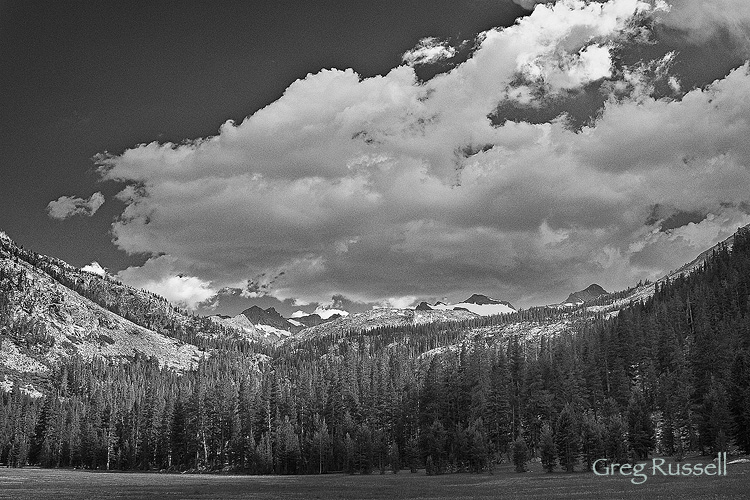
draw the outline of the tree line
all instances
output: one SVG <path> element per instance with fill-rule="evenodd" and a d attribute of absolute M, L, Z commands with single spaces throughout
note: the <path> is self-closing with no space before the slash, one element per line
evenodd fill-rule
<path fill-rule="evenodd" d="M 78 467 L 122 470 L 227 471 L 257 474 L 324 473 L 334 471 L 361 473 L 425 469 L 428 474 L 460 471 L 489 472 L 498 462 L 511 461 L 522 471 L 531 457 L 538 457 L 546 469 L 583 470 L 600 457 L 622 462 L 647 458 L 652 453 L 681 456 L 689 452 L 750 451 L 750 234 L 744 229 L 736 233 L 732 248 L 720 247 L 698 270 L 658 286 L 653 297 L 622 309 L 615 317 L 594 316 L 575 323 L 575 331 L 537 340 L 517 336 L 467 336 L 474 324 L 433 324 L 359 332 L 270 347 L 218 340 L 195 371 L 180 373 L 159 367 L 158 361 L 140 357 L 118 364 L 70 358 L 39 383 L 46 397 L 36 398 L 18 389 L 0 395 L 0 462 L 12 466 Z M 6 328 L 4 336 L 34 333 L 29 325 Z M 556 321 L 561 313 L 555 310 L 545 318 L 535 313 L 535 321 Z M 504 322 L 508 317 L 479 321 Z"/>

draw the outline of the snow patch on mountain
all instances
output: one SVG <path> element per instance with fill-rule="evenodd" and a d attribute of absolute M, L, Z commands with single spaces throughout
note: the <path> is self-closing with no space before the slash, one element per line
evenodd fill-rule
<path fill-rule="evenodd" d="M 259 322 L 253 323 L 244 312 L 233 317 L 228 318 L 217 316 L 208 317 L 214 322 L 241 333 L 245 340 L 260 341 L 271 343 L 277 342 L 293 334 L 288 330 Z M 290 326 L 299 326 L 294 323 L 302 324 L 298 322 L 289 322 Z"/>
<path fill-rule="evenodd" d="M 489 304 L 478 304 L 466 302 L 461 302 L 456 304 L 437 304 L 432 306 L 434 310 L 453 311 L 464 309 L 479 316 L 488 316 L 502 314 L 507 314 L 515 312 L 517 311 L 510 306 L 503 303 Z"/>
<path fill-rule="evenodd" d="M 247 340 L 259 340 L 265 337 L 248 319 L 245 315 L 240 314 L 231 318 L 227 318 L 218 316 L 210 316 L 209 319 L 214 322 L 238 333 Z"/>
<path fill-rule="evenodd" d="M 448 304 L 439 301 L 432 306 L 422 302 L 418 307 L 419 310 L 425 310 L 429 307 L 434 310 L 450 311 L 465 310 L 480 316 L 490 316 L 502 314 L 507 314 L 516 312 L 515 308 L 508 302 L 495 299 L 479 294 L 474 294 L 465 300 L 456 304 Z"/>
<path fill-rule="evenodd" d="M 364 332 L 382 327 L 396 327 L 438 322 L 453 322 L 466 320 L 478 317 L 473 312 L 457 310 L 431 311 L 415 311 L 411 309 L 379 308 L 354 314 L 302 330 L 295 338 L 305 339 L 323 336 L 345 335 L 353 331 Z"/>
<path fill-rule="evenodd" d="M 270 336 L 276 337 L 278 339 L 291 336 L 293 334 L 287 330 L 277 328 L 270 325 L 260 324 L 256 324 L 255 327 L 259 330 L 265 333 L 267 337 Z"/>

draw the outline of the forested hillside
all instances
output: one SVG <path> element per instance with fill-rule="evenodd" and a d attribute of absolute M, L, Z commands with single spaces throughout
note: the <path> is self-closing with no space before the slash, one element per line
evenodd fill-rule
<path fill-rule="evenodd" d="M 722 245 L 693 273 L 656 285 L 654 296 L 621 309 L 616 315 L 578 317 L 553 308 L 443 324 L 416 324 L 302 339 L 274 346 L 227 342 L 213 345 L 195 371 L 178 372 L 139 356 L 128 363 L 88 362 L 75 357 L 58 365 L 40 384 L 47 397 L 35 397 L 23 391 L 0 392 L 0 463 L 16 466 L 32 465 L 120 469 L 229 470 L 241 473 L 318 473 L 332 471 L 359 472 L 426 468 L 429 474 L 453 471 L 488 471 L 500 460 L 514 460 L 520 471 L 531 454 L 541 457 L 544 467 L 580 470 L 603 456 L 621 461 L 647 457 L 650 453 L 683 454 L 691 451 L 750 450 L 750 232 L 745 227 L 735 235 L 732 249 Z M 537 336 L 515 327 L 520 321 L 536 327 Z"/>

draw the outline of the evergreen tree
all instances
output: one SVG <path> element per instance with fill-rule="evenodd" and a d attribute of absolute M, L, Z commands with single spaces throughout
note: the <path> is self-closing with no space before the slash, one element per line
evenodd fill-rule
<path fill-rule="evenodd" d="M 701 407 L 700 416 L 699 430 L 701 438 L 700 441 L 701 446 L 708 448 L 712 454 L 721 451 L 726 451 L 728 443 L 728 437 L 732 431 L 732 418 L 726 391 L 723 384 L 712 377 L 708 390 L 704 396 Z"/>
<path fill-rule="evenodd" d="M 447 435 L 445 429 L 440 421 L 435 420 L 424 435 L 424 442 L 423 449 L 426 456 L 431 458 L 434 465 L 434 470 L 436 474 L 442 474 L 445 464 L 446 450 L 445 450 Z"/>
<path fill-rule="evenodd" d="M 547 472 L 552 472 L 556 466 L 557 456 L 557 449 L 552 428 L 547 422 L 542 428 L 540 439 L 540 456 L 542 465 Z"/>
<path fill-rule="evenodd" d="M 653 447 L 653 440 L 654 430 L 643 394 L 637 389 L 633 389 L 627 408 L 628 436 L 630 447 L 633 451 L 637 459 L 643 460 L 648 458 L 648 454 Z"/>
<path fill-rule="evenodd" d="M 605 449 L 604 438 L 605 432 L 604 427 L 591 411 L 588 411 L 583 414 L 581 422 L 581 439 L 583 460 L 586 466 L 586 470 L 591 470 L 595 461 L 605 456 Z"/>
<path fill-rule="evenodd" d="M 579 427 L 579 421 L 578 416 L 570 404 L 568 404 L 563 409 L 557 419 L 555 433 L 558 456 L 561 467 L 568 472 L 574 471 L 575 467 L 579 462 L 580 450 Z"/>
<path fill-rule="evenodd" d="M 490 459 L 488 445 L 488 439 L 483 420 L 481 417 L 472 423 L 468 430 L 469 446 L 468 458 L 470 471 L 480 473 L 488 467 Z"/>
<path fill-rule="evenodd" d="M 394 442 L 392 442 L 389 447 L 388 453 L 390 466 L 393 473 L 396 474 L 400 471 L 401 467 L 401 463 L 398 445 Z"/>
<path fill-rule="evenodd" d="M 516 473 L 517 472 L 525 472 L 527 469 L 527 464 L 529 460 L 529 451 L 525 441 L 519 436 L 512 444 L 512 455 Z"/>
<path fill-rule="evenodd" d="M 735 431 L 736 441 L 738 447 L 746 453 L 750 453 L 750 353 L 746 351 L 742 351 L 737 354 L 733 363 L 731 374 L 732 382 L 730 395 L 731 407 L 731 414 Z"/>
<path fill-rule="evenodd" d="M 405 453 L 409 468 L 411 473 L 416 473 L 420 465 L 420 453 L 418 441 L 415 437 L 411 437 L 407 441 Z"/>
<path fill-rule="evenodd" d="M 605 423 L 604 434 L 604 447 L 606 456 L 611 462 L 624 463 L 628 460 L 629 448 L 627 438 L 627 428 L 620 414 L 610 416 Z"/>

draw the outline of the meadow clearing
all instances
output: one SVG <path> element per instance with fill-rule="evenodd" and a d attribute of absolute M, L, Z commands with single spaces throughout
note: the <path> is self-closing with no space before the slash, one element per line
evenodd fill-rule
<path fill-rule="evenodd" d="M 0 499 L 220 499 L 437 499 L 460 498 L 495 499 L 552 499 L 567 498 L 590 499 L 746 499 L 750 493 L 750 463 L 728 465 L 728 476 L 673 477 L 651 476 L 641 485 L 632 484 L 629 478 L 620 476 L 597 476 L 589 472 L 566 473 L 558 472 L 547 474 L 536 464 L 526 473 L 515 473 L 509 465 L 497 467 L 494 474 L 449 474 L 428 477 L 423 471 L 413 474 L 403 471 L 398 474 L 349 475 L 339 474 L 297 476 L 238 476 L 234 475 L 103 472 L 65 469 L 7 468 L 0 469 Z"/>

